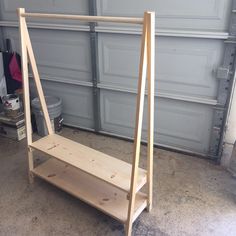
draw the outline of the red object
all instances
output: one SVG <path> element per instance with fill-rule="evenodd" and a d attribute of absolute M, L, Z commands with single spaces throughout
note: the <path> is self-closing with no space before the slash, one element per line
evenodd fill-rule
<path fill-rule="evenodd" d="M 16 58 L 16 54 L 14 53 L 12 56 L 12 57 L 9 64 L 9 70 L 11 75 L 13 79 L 19 82 L 22 82 L 22 75 L 21 70 L 18 64 L 18 62 Z"/>

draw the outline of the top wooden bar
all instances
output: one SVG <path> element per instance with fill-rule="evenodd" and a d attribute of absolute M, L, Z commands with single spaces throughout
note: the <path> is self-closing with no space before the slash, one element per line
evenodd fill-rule
<path fill-rule="evenodd" d="M 143 18 L 122 17 L 101 16 L 96 16 L 78 15 L 72 15 L 58 14 L 54 14 L 36 13 L 20 13 L 21 18 L 22 17 L 41 18 L 61 19 L 73 20 L 77 20 L 89 22 L 106 22 L 119 23 L 138 24 L 143 24 Z"/>

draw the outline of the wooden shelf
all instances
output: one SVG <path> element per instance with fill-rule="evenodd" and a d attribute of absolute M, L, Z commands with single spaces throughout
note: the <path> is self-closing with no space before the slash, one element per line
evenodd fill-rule
<path fill-rule="evenodd" d="M 127 219 L 128 207 L 127 193 L 119 189 L 84 172 L 74 167 L 52 158 L 49 159 L 49 160 L 40 165 L 33 169 L 33 173 L 38 176 L 56 186 L 98 209 L 105 213 L 122 222 L 125 223 Z M 134 216 L 133 221 L 137 218 L 142 211 L 146 208 L 147 204 L 147 198 L 145 194 L 140 192 L 136 194 Z"/>
<path fill-rule="evenodd" d="M 108 183 L 124 191 L 129 192 L 130 188 L 131 173 L 132 165 L 128 163 L 115 158 L 78 143 L 58 135 L 54 134 L 45 137 L 29 145 L 33 148 L 43 152 L 57 159 L 75 167 Z M 140 190 L 146 182 L 147 178 L 146 170 L 139 168 L 138 175 L 136 193 Z"/>

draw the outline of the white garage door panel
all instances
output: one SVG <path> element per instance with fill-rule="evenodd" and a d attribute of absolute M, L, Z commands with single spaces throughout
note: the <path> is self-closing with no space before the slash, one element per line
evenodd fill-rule
<path fill-rule="evenodd" d="M 88 1 L 84 0 L 31 0 L 1 0 L 1 6 L 2 18 L 5 20 L 17 20 L 17 16 L 16 11 L 17 8 L 22 7 L 26 9 L 26 11 L 33 12 L 44 12 L 53 13 L 84 14 L 88 14 L 89 10 L 88 9 Z M 31 21 L 41 21 L 43 20 L 35 19 L 31 19 Z M 57 20 L 56 22 L 60 22 L 60 19 L 59 21 Z M 52 22 L 51 19 L 50 22 Z"/>
<path fill-rule="evenodd" d="M 91 60 L 89 51 L 90 47 L 89 34 L 85 32 L 79 32 L 43 30 L 30 30 L 30 35 L 40 75 L 43 77 L 54 77 L 54 79 L 59 80 L 68 81 L 76 83 L 78 81 L 91 81 Z M 14 48 L 19 51 L 18 35 L 18 31 L 13 28 L 6 30 L 6 36 L 11 39 Z"/>
<path fill-rule="evenodd" d="M 207 98 L 215 100 L 218 86 L 218 81 L 215 77 L 215 70 L 220 66 L 224 50 L 224 45 L 223 41 L 218 40 L 179 38 L 161 37 L 156 40 L 156 91 L 168 93 Z M 137 83 L 139 63 L 140 47 L 140 36 L 117 34 L 99 34 L 99 52 L 100 74 L 100 82 L 102 84 L 125 88 L 137 88 Z"/>
<path fill-rule="evenodd" d="M 212 120 L 213 109 L 207 106 L 198 104 L 193 104 L 186 102 L 182 102 L 165 99 L 156 99 L 155 104 L 155 143 L 193 151 L 201 153 L 207 153 L 209 148 L 210 132 Z M 101 90 L 101 118 L 102 130 L 133 138 L 134 128 L 136 98 L 133 94 L 116 92 L 107 90 Z M 146 116 L 147 112 L 145 108 L 144 125 L 143 129 L 144 133 L 143 137 L 145 140 L 147 127 Z"/>
<path fill-rule="evenodd" d="M 43 89 L 45 95 L 53 95 L 61 98 L 63 102 L 63 113 L 64 123 L 69 125 L 89 128 L 93 128 L 94 123 L 93 120 L 93 111 L 92 96 L 92 92 L 91 88 L 61 83 L 58 83 L 46 81 L 42 81 Z M 31 79 L 31 91 L 32 97 L 38 96 L 37 95 L 33 81 Z"/>
<path fill-rule="evenodd" d="M 73 14 L 88 14 L 116 16 L 142 17 L 144 10 L 156 11 L 156 75 L 155 98 L 157 102 L 155 106 L 155 142 L 162 145 L 198 153 L 213 157 L 219 154 L 218 147 L 220 133 L 214 130 L 223 128 L 221 111 L 215 117 L 215 110 L 221 103 L 221 97 L 225 96 L 224 87 L 218 85 L 220 80 L 216 78 L 216 70 L 226 63 L 224 61 L 226 49 L 230 49 L 229 55 L 234 56 L 233 50 L 224 41 L 227 37 L 230 26 L 229 22 L 232 8 L 232 0 L 133 0 L 126 1 L 106 0 L 87 1 L 83 0 L 45 0 L 41 1 L 33 0 L 0 0 L 1 24 L 5 24 L 4 37 L 12 39 L 13 49 L 18 50 L 18 31 L 12 27 L 16 23 L 7 21 L 17 21 L 16 7 L 25 7 L 27 11 Z M 86 25 L 79 27 L 80 23 L 73 21 L 38 19 L 31 19 L 30 32 L 37 62 L 46 92 L 62 97 L 64 104 L 64 118 L 66 124 L 81 127 L 94 128 L 99 132 L 105 132 L 129 137 L 133 136 L 141 37 L 141 26 L 109 23 L 100 23 L 93 28 Z M 41 29 L 44 27 L 57 29 L 51 30 Z M 144 123 L 144 132 L 146 129 L 146 117 Z M 227 61 L 227 67 L 231 63 Z"/>
<path fill-rule="evenodd" d="M 32 43 L 39 67 L 39 71 L 43 74 L 62 77 L 74 80 L 91 81 L 91 62 L 90 53 L 88 53 L 90 49 L 89 34 L 80 32 L 56 31 L 46 30 L 45 32 L 42 30 L 39 30 L 30 32 Z"/>
<path fill-rule="evenodd" d="M 132 1 L 120 0 L 121 1 L 113 0 L 97 0 L 98 11 L 98 15 L 136 16 L 142 16 L 144 11 L 149 10 L 156 12 L 157 19 L 156 25 L 160 28 L 178 28 L 199 29 L 203 29 L 228 30 L 228 14 L 230 10 L 231 4 L 231 0 L 163 0 L 158 1 L 154 0 L 149 0 L 145 1 L 141 0 Z"/>

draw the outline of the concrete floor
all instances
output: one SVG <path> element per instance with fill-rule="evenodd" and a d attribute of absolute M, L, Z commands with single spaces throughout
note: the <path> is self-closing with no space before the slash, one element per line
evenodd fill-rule
<path fill-rule="evenodd" d="M 221 167 L 209 161 L 185 155 L 159 149 L 155 149 L 154 164 L 154 206 L 151 213 L 143 212 L 134 224 L 133 235 L 163 236 L 168 235 L 206 235 L 232 236 L 236 235 L 236 181 Z M 44 236 L 49 235 L 80 235 L 87 236 L 124 235 L 123 226 L 114 220 L 66 193 L 37 178 L 32 186 L 28 183 L 25 141 L 19 143 L 0 137 L 0 235 Z M 125 160 L 130 160 L 132 152 L 132 143 L 79 130 L 64 128 L 61 134 L 89 146 Z M 141 166 L 145 168 L 145 158 L 146 148 L 142 146 L 142 155 Z M 39 162 L 42 157 L 38 155 L 35 162 Z"/>

